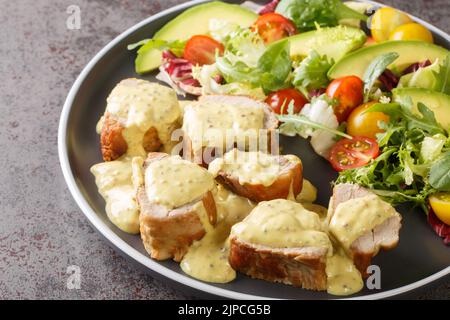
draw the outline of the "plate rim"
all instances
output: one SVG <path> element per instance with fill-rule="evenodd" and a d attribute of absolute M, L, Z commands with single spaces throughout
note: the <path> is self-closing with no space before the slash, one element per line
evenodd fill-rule
<path fill-rule="evenodd" d="M 203 3 L 209 2 L 212 0 L 193 0 L 169 8 L 147 18 L 124 31 L 102 48 L 87 64 L 76 79 L 69 92 L 62 109 L 58 127 L 58 153 L 60 165 L 66 183 L 73 198 L 80 209 L 97 231 L 101 233 L 107 240 L 123 253 L 150 270 L 181 284 L 213 295 L 233 299 L 281 299 L 276 297 L 252 295 L 218 287 L 192 278 L 187 275 L 172 270 L 160 264 L 156 261 L 141 253 L 123 240 L 106 225 L 85 199 L 77 185 L 75 177 L 72 171 L 68 155 L 67 136 L 67 126 L 74 99 L 81 85 L 92 69 L 104 55 L 118 43 L 132 33 L 143 26 L 180 9 L 185 9 Z M 382 299 L 397 296 L 419 288 L 438 280 L 450 274 L 450 265 L 439 272 L 404 286 L 382 292 L 356 297 L 337 297 L 336 299 L 358 300 L 365 299 Z M 450 36 L 440 29 L 421 19 L 409 14 L 415 20 L 424 25 L 434 33 L 439 35 L 450 43 Z M 373 4 L 379 6 L 386 6 L 374 1 L 359 1 Z"/>

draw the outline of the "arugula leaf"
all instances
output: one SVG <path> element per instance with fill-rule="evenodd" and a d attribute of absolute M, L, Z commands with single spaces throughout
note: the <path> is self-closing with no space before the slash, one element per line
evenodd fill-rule
<path fill-rule="evenodd" d="M 316 28 L 316 24 L 320 26 L 334 26 L 338 25 L 338 21 L 342 19 L 353 19 L 366 20 L 367 16 L 353 10 L 346 6 L 339 0 L 282 0 L 276 8 L 276 12 L 292 20 L 300 31 L 304 31 L 311 30 Z"/>
<path fill-rule="evenodd" d="M 441 66 L 439 72 L 432 71 L 435 76 L 436 80 L 435 91 L 437 91 L 450 95 L 450 52 L 446 57 Z"/>
<path fill-rule="evenodd" d="M 169 41 L 158 39 L 145 39 L 136 43 L 130 44 L 127 47 L 128 50 L 133 50 L 140 46 L 137 52 L 138 54 L 142 54 L 152 49 L 166 50 L 170 50 L 174 54 L 180 58 L 183 54 L 186 41 L 175 40 L 173 41 Z"/>
<path fill-rule="evenodd" d="M 307 127 L 315 129 L 319 129 L 324 130 L 333 134 L 339 136 L 349 139 L 353 137 L 341 131 L 330 128 L 321 124 L 317 122 L 312 121 L 304 115 L 298 114 L 289 114 L 287 115 L 276 115 L 279 121 L 283 122 L 279 128 L 280 133 L 292 136 L 300 132 L 305 131 L 303 127 Z"/>
<path fill-rule="evenodd" d="M 305 59 L 301 61 L 300 65 L 294 70 L 294 77 L 293 84 L 301 91 L 306 92 L 312 89 L 319 89 L 327 86 L 329 80 L 327 76 L 328 71 L 334 63 L 333 58 L 329 61 L 326 56 L 320 56 L 314 49 Z"/>
<path fill-rule="evenodd" d="M 399 54 L 395 52 L 390 52 L 381 55 L 374 59 L 370 64 L 366 70 L 362 80 L 364 81 L 364 102 L 367 102 L 369 99 L 370 92 L 374 84 L 379 77 L 386 69 L 389 65 L 399 57 Z"/>
<path fill-rule="evenodd" d="M 423 103 L 419 102 L 417 106 L 419 111 L 422 116 L 421 118 L 413 117 L 412 113 L 408 110 L 409 114 L 408 116 L 409 118 L 408 129 L 412 130 L 414 128 L 419 128 L 431 134 L 443 133 L 444 131 L 442 127 L 437 122 L 433 111 L 426 107 Z"/>
<path fill-rule="evenodd" d="M 390 121 L 396 121 L 402 119 L 405 121 L 405 125 L 407 130 L 420 129 L 432 135 L 437 134 L 444 134 L 445 130 L 440 126 L 435 117 L 433 111 L 432 111 L 422 103 L 419 102 L 417 106 L 419 114 L 413 113 L 413 107 L 412 102 L 410 99 L 407 105 L 404 101 L 404 104 L 394 103 L 383 104 L 379 103 L 375 104 L 366 110 L 365 112 L 381 112 L 390 116 Z"/>
<path fill-rule="evenodd" d="M 431 166 L 429 179 L 430 185 L 434 188 L 439 191 L 450 191 L 450 152 L 446 152 L 448 153 L 443 154 L 441 159 L 437 161 Z"/>

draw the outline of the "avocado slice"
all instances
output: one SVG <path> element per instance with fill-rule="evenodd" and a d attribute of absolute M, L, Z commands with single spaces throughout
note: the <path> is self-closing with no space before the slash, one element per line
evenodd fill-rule
<path fill-rule="evenodd" d="M 334 79 L 351 75 L 355 75 L 362 78 L 367 68 L 374 58 L 382 54 L 390 52 L 397 52 L 400 57 L 395 60 L 394 65 L 400 70 L 414 63 L 426 60 L 429 60 L 433 62 L 437 59 L 442 61 L 448 53 L 448 50 L 442 47 L 422 41 L 400 41 L 389 41 L 373 45 L 359 49 L 349 54 L 336 63 L 328 72 L 328 77 Z"/>
<path fill-rule="evenodd" d="M 398 88 L 393 90 L 393 100 L 400 103 L 405 100 L 411 98 L 415 107 L 420 102 L 422 103 L 434 112 L 437 122 L 440 123 L 443 128 L 450 132 L 450 96 L 443 93 L 422 88 Z"/>
<path fill-rule="evenodd" d="M 291 57 L 295 57 L 299 56 L 303 57 L 308 55 L 311 50 L 315 50 L 321 55 L 325 55 L 335 61 L 339 59 L 349 52 L 359 48 L 366 42 L 366 35 L 361 29 L 357 28 L 342 26 L 338 26 L 336 27 L 322 28 L 292 36 L 288 38 L 290 42 L 290 51 Z"/>
<path fill-rule="evenodd" d="M 248 27 L 257 19 L 258 15 L 251 11 L 238 5 L 229 4 L 217 1 L 199 5 L 188 9 L 162 27 L 159 31 L 154 34 L 153 39 L 158 39 L 171 41 L 175 40 L 179 40 L 183 41 L 188 39 L 194 35 L 205 34 L 209 33 L 209 19 L 218 19 L 237 24 L 243 27 Z M 153 49 L 138 55 L 135 62 L 135 66 L 136 72 L 142 74 L 153 70 L 157 68 L 161 65 L 161 50 Z"/>

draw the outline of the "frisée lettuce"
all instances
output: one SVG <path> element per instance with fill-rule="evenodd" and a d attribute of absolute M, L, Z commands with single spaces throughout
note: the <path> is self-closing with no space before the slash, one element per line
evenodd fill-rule
<path fill-rule="evenodd" d="M 426 201 L 429 195 L 437 192 L 450 190 L 450 139 L 447 133 L 437 122 L 433 112 L 422 103 L 418 103 L 419 116 L 414 112 L 412 101 L 405 101 L 401 103 L 379 103 L 369 108 L 366 112 L 382 112 L 390 116 L 389 123 L 380 122 L 379 126 L 386 131 L 377 135 L 377 140 L 380 146 L 381 154 L 365 166 L 340 172 L 336 183 L 355 183 L 368 188 L 392 204 L 398 204 L 410 201 L 422 207 L 428 213 Z"/>

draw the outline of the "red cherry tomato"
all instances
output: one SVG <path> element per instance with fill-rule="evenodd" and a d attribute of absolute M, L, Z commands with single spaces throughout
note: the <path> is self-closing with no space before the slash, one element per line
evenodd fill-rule
<path fill-rule="evenodd" d="M 327 88 L 326 93 L 329 97 L 337 100 L 338 104 L 333 107 L 335 115 L 340 123 L 346 120 L 353 109 L 362 104 L 363 100 L 363 91 L 364 83 L 359 77 L 355 76 L 348 76 L 340 78 L 334 80 L 329 84 Z"/>
<path fill-rule="evenodd" d="M 364 47 L 373 45 L 377 43 L 372 37 L 368 37 L 366 41 L 363 46 L 364 46 Z"/>
<path fill-rule="evenodd" d="M 331 164 L 336 171 L 341 171 L 355 168 L 363 166 L 379 155 L 379 146 L 375 139 L 359 136 L 352 139 L 342 139 L 335 144 L 331 150 L 329 160 Z"/>
<path fill-rule="evenodd" d="M 287 114 L 289 105 L 293 100 L 294 109 L 294 113 L 299 113 L 303 107 L 308 101 L 302 93 L 295 89 L 290 88 L 286 89 L 283 89 L 273 92 L 266 98 L 266 102 L 271 108 L 275 113 L 280 114 L 283 107 L 283 114 Z"/>
<path fill-rule="evenodd" d="M 208 36 L 204 35 L 195 35 L 188 40 L 185 46 L 183 57 L 196 65 L 214 64 L 215 60 L 216 51 L 218 51 L 221 56 L 224 51 L 224 46 L 219 42 Z"/>
<path fill-rule="evenodd" d="M 259 34 L 264 40 L 266 44 L 279 40 L 283 38 L 291 36 L 297 33 L 296 25 L 290 20 L 277 13 L 265 13 L 267 14 L 260 15 L 251 28 L 253 30 L 257 30 Z"/>

